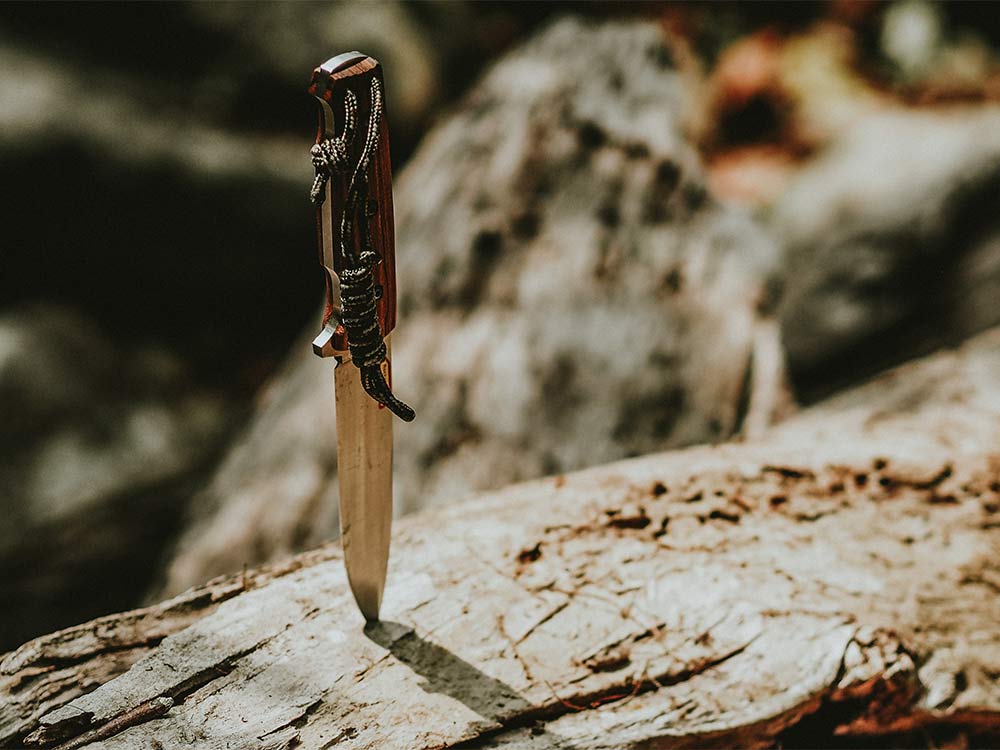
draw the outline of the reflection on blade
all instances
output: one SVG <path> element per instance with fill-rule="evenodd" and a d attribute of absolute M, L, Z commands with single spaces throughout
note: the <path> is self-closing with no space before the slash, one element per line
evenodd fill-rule
<path fill-rule="evenodd" d="M 357 369 L 350 361 L 337 364 L 335 371 L 336 409 L 338 445 L 338 472 L 340 496 L 340 522 L 346 569 L 351 587 L 359 607 L 368 621 L 378 620 L 388 561 L 392 513 L 392 413 L 369 397 L 362 388 Z"/>

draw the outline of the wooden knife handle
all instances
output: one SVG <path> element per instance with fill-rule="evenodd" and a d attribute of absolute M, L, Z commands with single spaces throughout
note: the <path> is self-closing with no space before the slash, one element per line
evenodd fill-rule
<path fill-rule="evenodd" d="M 356 135 L 348 146 L 349 162 L 356 165 L 362 153 L 372 115 L 371 82 L 375 77 L 382 86 L 382 100 L 377 145 L 369 167 L 369 205 L 358 210 L 375 210 L 370 218 L 372 247 L 380 260 L 373 271 L 376 286 L 378 319 L 383 338 L 396 326 L 396 291 L 393 206 L 388 121 L 385 112 L 385 94 L 382 68 L 378 61 L 361 53 L 351 52 L 332 58 L 314 70 L 308 92 L 319 101 L 319 122 L 316 141 L 342 132 L 344 127 L 344 103 L 347 92 L 352 90 L 357 102 Z M 327 200 L 317 208 L 320 260 L 327 272 L 327 303 L 323 322 L 325 326 L 330 323 L 339 306 L 335 276 L 341 271 L 340 242 L 340 224 L 352 170 L 345 173 L 332 175 L 329 183 Z M 338 326 L 331 342 L 333 350 L 346 351 L 348 347 L 347 333 L 342 326 Z M 332 224 L 332 247 L 326 246 L 323 240 L 323 214 Z M 360 236 L 355 232 L 355 253 Z"/>

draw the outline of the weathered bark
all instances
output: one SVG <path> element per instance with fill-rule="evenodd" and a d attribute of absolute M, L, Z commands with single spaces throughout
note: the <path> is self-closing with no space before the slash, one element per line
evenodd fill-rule
<path fill-rule="evenodd" d="M 717 205 L 708 195 L 698 157 L 682 133 L 684 103 L 681 81 L 659 28 L 643 23 L 590 26 L 566 19 L 505 58 L 478 84 L 456 112 L 431 132 L 397 182 L 396 195 L 397 258 L 400 311 L 394 342 L 394 389 L 418 411 L 415 423 L 397 426 L 396 503 L 401 513 L 461 498 L 477 490 L 671 447 L 722 440 L 740 430 L 757 340 L 777 330 L 767 320 L 769 280 L 777 260 L 777 247 L 745 216 Z M 166 590 L 172 592 L 329 537 L 335 527 L 337 500 L 331 366 L 307 353 L 316 328 L 309 328 L 284 371 L 267 392 L 245 435 L 232 448 L 207 490 L 193 504 L 198 514 L 169 569 Z M 780 361 L 765 363 L 760 371 L 781 372 L 781 347 L 756 347 Z M 751 406 L 755 425 L 768 421 L 768 410 Z"/>
<path fill-rule="evenodd" d="M 508 488 L 464 504 L 404 519 L 397 529 L 383 623 L 365 628 L 348 592 L 338 549 L 333 545 L 273 566 L 218 580 L 154 607 L 98 620 L 30 642 L 0 662 L 0 744 L 64 741 L 90 730 L 104 748 L 199 746 L 414 748 L 447 747 L 636 748 L 720 745 L 765 746 L 812 714 L 843 735 L 866 735 L 948 722 L 975 731 L 1000 731 L 1000 567 L 1000 457 L 993 451 L 1000 434 L 1000 329 L 959 348 L 913 363 L 796 417 L 758 443 L 701 448 L 656 455 Z"/>

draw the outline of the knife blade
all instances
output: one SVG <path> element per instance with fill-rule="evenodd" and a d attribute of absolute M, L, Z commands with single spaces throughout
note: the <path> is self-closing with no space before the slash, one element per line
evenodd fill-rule
<path fill-rule="evenodd" d="M 337 363 L 334 374 L 335 382 L 338 453 L 338 477 L 340 497 L 340 532 L 349 582 L 358 606 L 368 621 L 377 621 L 387 572 L 392 515 L 392 470 L 393 434 L 392 413 L 369 397 L 361 386 L 357 371 L 349 361 Z"/>
<path fill-rule="evenodd" d="M 389 335 L 395 324 L 395 282 L 394 237 L 390 158 L 380 66 L 376 59 L 351 51 L 328 60 L 314 70 L 309 92 L 320 102 L 319 126 L 312 154 L 316 174 L 311 195 L 317 209 L 318 243 L 326 278 L 327 301 L 322 331 L 312 343 L 316 355 L 337 359 L 334 374 L 337 424 L 341 538 L 349 583 L 362 614 L 369 621 L 377 621 L 387 573 L 392 514 L 393 413 L 408 421 L 414 417 L 411 409 L 392 394 Z"/>

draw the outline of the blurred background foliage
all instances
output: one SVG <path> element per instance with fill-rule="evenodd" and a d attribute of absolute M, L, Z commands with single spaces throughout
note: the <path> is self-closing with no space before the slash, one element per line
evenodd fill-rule
<path fill-rule="evenodd" d="M 139 602 L 154 579 L 188 501 L 250 410 L 253 396 L 292 348 L 309 346 L 300 335 L 317 311 L 322 282 L 315 256 L 308 153 L 316 115 L 305 88 L 312 67 L 333 53 L 358 47 L 385 65 L 395 168 L 401 170 L 421 139 L 458 101 L 492 61 L 557 16 L 575 14 L 597 21 L 624 16 L 650 18 L 668 36 L 687 87 L 687 132 L 704 159 L 709 187 L 717 200 L 747 208 L 777 235 L 791 273 L 782 314 L 794 389 L 807 403 L 884 366 L 993 324 L 1000 256 L 996 216 L 1000 150 L 994 122 L 960 118 L 952 131 L 908 117 L 926 111 L 984 108 L 1000 98 L 1000 16 L 991 4 L 923 1 L 693 4 L 394 2 L 363 3 L 0 3 L 0 157 L 3 185 L 0 281 L 0 583 L 7 603 L 0 617 L 0 651 L 41 632 Z M 871 289 L 868 302 L 837 306 L 844 289 Z M 871 207 L 871 217 L 845 228 L 851 203 Z M 900 119 L 859 129 L 868 116 L 888 111 Z M 858 347 L 875 354 L 862 365 L 842 353 Z M 870 253 L 855 248 L 890 245 L 914 252 Z M 942 276 L 967 280 L 935 295 Z M 814 311 L 819 307 L 844 313 L 834 321 Z M 871 177 L 878 201 L 863 189 Z M 968 260 L 941 265 L 941 255 Z"/>

